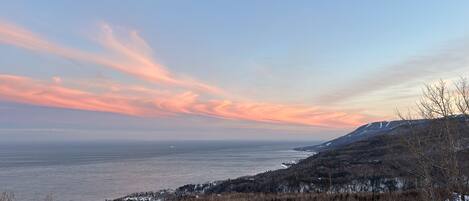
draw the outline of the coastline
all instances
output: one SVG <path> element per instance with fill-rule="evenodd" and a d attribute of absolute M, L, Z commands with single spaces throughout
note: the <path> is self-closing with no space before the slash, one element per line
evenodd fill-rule
<path fill-rule="evenodd" d="M 299 150 L 295 147 L 287 151 L 289 151 L 306 154 L 304 158 L 289 161 L 285 162 L 281 162 L 279 168 L 255 173 L 251 175 L 247 175 L 221 180 L 205 182 L 206 183 L 195 184 L 191 183 L 180 186 L 174 189 L 162 189 L 155 191 L 137 192 L 113 199 L 107 199 L 104 201 L 156 201 L 172 199 L 182 196 L 191 195 L 195 192 L 199 193 L 203 193 L 207 189 L 225 181 L 233 179 L 244 179 L 249 180 L 254 179 L 253 176 L 256 175 L 271 171 L 274 171 L 288 168 L 293 165 L 305 159 L 317 154 L 317 152 L 306 150 L 308 151 Z"/>

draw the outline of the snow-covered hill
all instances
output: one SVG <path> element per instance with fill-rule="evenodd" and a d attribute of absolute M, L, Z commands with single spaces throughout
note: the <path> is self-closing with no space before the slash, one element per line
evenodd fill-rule
<path fill-rule="evenodd" d="M 391 135 L 397 132 L 393 131 L 404 127 L 410 122 L 408 121 L 397 120 L 399 121 L 387 121 L 375 122 L 363 125 L 358 128 L 350 133 L 345 135 L 323 143 L 318 145 L 295 148 L 295 150 L 302 151 L 311 151 L 318 152 L 332 149 L 347 145 L 358 141 L 365 140 L 371 137 L 382 135 Z M 414 124 L 421 124 L 427 122 L 424 120 L 416 120 L 411 122 Z"/>

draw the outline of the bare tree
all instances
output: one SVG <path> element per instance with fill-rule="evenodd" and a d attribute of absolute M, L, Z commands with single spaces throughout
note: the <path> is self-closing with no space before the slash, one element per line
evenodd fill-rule
<path fill-rule="evenodd" d="M 466 79 L 460 79 L 455 85 L 455 90 L 452 90 L 443 80 L 435 84 L 426 84 L 423 90 L 421 100 L 417 103 L 418 113 L 417 118 L 405 117 L 399 113 L 401 119 L 406 120 L 409 126 L 410 134 L 404 136 L 403 143 L 415 160 L 414 168 L 411 172 L 417 179 L 417 186 L 423 193 L 424 199 L 431 200 L 440 200 L 436 194 L 435 189 L 443 190 L 446 195 L 456 192 L 461 192 L 464 181 L 457 154 L 461 147 L 460 138 L 460 132 L 466 125 L 466 118 L 469 111 L 469 84 Z M 426 119 L 424 120 L 415 120 L 417 119 Z"/>
<path fill-rule="evenodd" d="M 432 163 L 434 163 L 433 159 L 428 155 L 427 147 L 429 138 L 425 136 L 420 135 L 420 128 L 417 123 L 418 121 L 409 115 L 405 116 L 399 113 L 400 118 L 406 121 L 407 125 L 405 125 L 409 127 L 409 134 L 402 136 L 401 142 L 406 149 L 410 154 L 412 161 L 412 165 L 404 164 L 399 163 L 398 165 L 402 167 L 400 168 L 412 175 L 415 179 L 414 183 L 418 189 L 422 192 L 422 200 L 438 200 L 434 190 L 433 176 L 432 171 Z M 406 163 L 411 160 L 405 160 Z"/>
<path fill-rule="evenodd" d="M 466 78 L 460 78 L 460 80 L 455 84 L 457 92 L 458 95 L 456 99 L 456 105 L 460 113 L 465 117 L 468 115 L 469 111 L 469 84 Z"/>

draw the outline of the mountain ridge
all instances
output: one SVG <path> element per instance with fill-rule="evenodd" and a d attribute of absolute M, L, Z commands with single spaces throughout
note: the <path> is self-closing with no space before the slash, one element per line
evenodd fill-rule
<path fill-rule="evenodd" d="M 253 175 L 202 184 L 188 184 L 171 191 L 148 192 L 143 194 L 136 194 L 121 198 L 114 201 L 126 201 L 137 196 L 149 196 L 147 200 L 177 200 L 182 197 L 228 193 L 300 193 L 323 192 L 392 192 L 400 190 L 410 190 L 415 189 L 416 183 L 412 176 L 406 169 L 415 166 L 412 158 L 402 141 L 403 137 L 412 132 L 416 132 L 426 135 L 425 130 L 430 124 L 431 120 L 414 120 L 410 121 L 400 120 L 385 122 L 375 122 L 360 126 L 355 130 L 345 135 L 319 145 L 309 146 L 311 148 L 296 148 L 296 150 L 316 151 L 317 153 L 285 169 L 280 169 Z M 469 125 L 466 118 L 457 117 L 450 120 L 462 123 L 460 128 L 463 134 L 459 140 L 464 144 L 469 144 Z M 458 151 L 457 156 L 462 165 L 462 169 L 469 171 L 469 145 Z"/>
<path fill-rule="evenodd" d="M 415 125 L 418 124 L 423 124 L 429 121 L 427 120 L 414 120 L 410 121 L 406 120 L 395 120 L 393 121 L 383 121 L 373 122 L 366 124 L 360 126 L 351 132 L 347 134 L 333 139 L 322 143 L 317 145 L 301 147 L 294 148 L 294 150 L 299 151 L 304 151 L 317 152 L 329 150 L 355 142 L 362 140 L 365 140 L 372 137 L 381 135 L 390 134 L 394 133 L 390 132 L 403 126 L 411 122 Z"/>

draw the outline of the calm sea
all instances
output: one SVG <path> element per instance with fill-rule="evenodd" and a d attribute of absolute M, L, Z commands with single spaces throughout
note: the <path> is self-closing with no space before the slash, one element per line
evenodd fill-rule
<path fill-rule="evenodd" d="M 135 192 L 152 191 L 168 188 L 173 188 L 190 183 L 200 183 L 254 174 L 280 168 L 282 163 L 307 157 L 309 153 L 292 151 L 294 147 L 314 144 L 317 142 L 286 142 L 264 141 L 196 141 L 130 142 L 88 142 L 72 143 L 68 142 L 44 143 L 0 143 L 0 192 L 7 191 L 13 192 L 18 201 L 34 201 L 43 200 L 47 194 L 53 194 L 54 200 L 63 201 L 102 201 Z"/>

